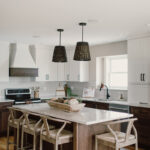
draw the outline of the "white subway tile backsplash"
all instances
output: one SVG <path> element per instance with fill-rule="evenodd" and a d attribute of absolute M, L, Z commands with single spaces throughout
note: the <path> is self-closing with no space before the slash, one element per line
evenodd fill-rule
<path fill-rule="evenodd" d="M 0 82 L 0 98 L 4 98 L 5 96 L 4 90 L 7 88 L 31 88 L 37 86 L 41 87 L 40 88 L 40 97 L 45 98 L 51 97 L 55 95 L 56 91 L 55 93 L 57 87 L 59 86 L 59 82 L 37 82 L 36 83 L 35 78 L 25 77 L 10 77 L 10 81 L 8 82 Z M 61 82 L 61 85 L 64 85 L 65 83 L 66 82 Z"/>
<path fill-rule="evenodd" d="M 71 88 L 72 89 L 72 93 L 82 97 L 83 89 L 83 88 L 90 87 L 95 87 L 96 83 L 95 85 L 95 82 L 90 82 L 86 83 L 80 82 L 68 82 L 68 84 Z M 111 97 L 110 98 L 114 100 L 120 100 L 120 99 L 121 93 L 126 101 L 127 99 L 127 90 L 111 90 L 110 88 L 109 93 Z M 106 99 L 106 90 L 99 91 L 99 89 L 96 89 L 95 93 L 95 97 L 101 99 Z"/>

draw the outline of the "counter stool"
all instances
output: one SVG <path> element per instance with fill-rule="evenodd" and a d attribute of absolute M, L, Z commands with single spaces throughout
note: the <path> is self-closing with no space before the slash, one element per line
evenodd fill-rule
<path fill-rule="evenodd" d="M 134 125 L 134 121 L 138 120 L 135 118 L 131 118 L 133 119 L 128 119 L 116 121 L 109 122 L 105 124 L 109 130 L 111 132 L 99 135 L 96 135 L 95 140 L 95 150 L 98 150 L 98 143 L 100 143 L 113 148 L 113 149 L 118 150 L 121 148 L 135 144 L 135 150 L 138 150 L 138 140 L 137 133 L 136 129 Z M 111 125 L 120 124 L 125 122 L 128 122 L 128 124 L 127 128 L 126 133 L 121 132 L 117 131 L 114 131 L 111 127 Z M 132 128 L 133 130 L 133 134 L 131 134 Z"/>
<path fill-rule="evenodd" d="M 42 117 L 43 123 L 40 134 L 40 150 L 44 149 L 43 148 L 43 141 L 46 141 L 50 143 L 54 144 L 54 150 L 58 150 L 58 145 L 62 145 L 63 144 L 72 142 L 73 136 L 72 132 L 69 131 L 64 129 L 67 123 L 71 124 L 70 123 L 70 122 L 62 120 L 49 117 Z M 49 122 L 51 122 L 51 121 L 63 124 L 61 126 L 61 128 L 52 130 L 49 129 Z"/>
<path fill-rule="evenodd" d="M 23 113 L 15 108 L 11 107 L 8 108 L 10 113 L 8 119 L 7 135 L 7 150 L 9 150 L 9 145 L 12 144 L 16 145 L 16 150 L 19 150 L 20 149 L 19 145 L 20 131 L 21 125 L 23 121 Z M 11 128 L 15 128 L 17 131 L 17 136 L 16 134 L 17 138 L 15 143 L 14 141 L 13 143 L 9 141 L 9 137 L 10 133 L 9 134 L 10 130 L 10 126 Z"/>
<path fill-rule="evenodd" d="M 24 114 L 24 119 L 22 127 L 22 131 L 21 142 L 21 150 L 31 147 L 27 145 L 25 147 L 24 144 L 24 133 L 28 134 L 33 136 L 33 146 L 32 144 L 33 150 L 37 150 L 37 138 L 40 134 L 41 127 L 42 123 L 42 119 L 41 119 L 40 115 L 32 113 L 26 112 Z M 48 128 L 53 129 L 54 129 L 54 126 L 51 126 Z M 37 118 L 37 119 L 33 121 L 32 117 L 33 118 Z"/>

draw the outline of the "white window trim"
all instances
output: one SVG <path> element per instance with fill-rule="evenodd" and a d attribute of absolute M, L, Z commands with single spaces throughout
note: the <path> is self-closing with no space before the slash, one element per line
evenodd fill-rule
<path fill-rule="evenodd" d="M 107 86 L 108 84 L 108 88 L 114 90 L 128 90 L 128 85 L 127 88 L 121 87 L 113 87 L 109 86 L 110 84 L 111 83 L 107 83 L 111 80 L 107 78 L 110 78 L 110 75 L 107 75 L 111 73 L 109 72 L 108 71 L 111 64 L 110 58 L 111 59 L 113 59 L 114 56 L 114 59 L 117 59 L 118 56 L 118 59 L 123 58 L 128 58 L 128 56 L 126 55 L 115 55 L 113 56 L 108 56 L 104 58 L 104 81 Z M 109 61 L 109 64 L 110 65 L 106 66 L 108 63 L 107 61 Z M 120 72 L 123 73 L 127 73 L 125 72 Z M 113 72 L 116 73 L 118 72 Z M 120 73 L 119 71 L 118 73 Z"/>

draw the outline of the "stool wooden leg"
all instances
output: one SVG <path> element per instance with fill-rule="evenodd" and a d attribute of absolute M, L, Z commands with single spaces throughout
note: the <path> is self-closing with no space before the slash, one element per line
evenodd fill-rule
<path fill-rule="evenodd" d="M 135 146 L 135 150 L 138 150 L 138 142 L 136 142 Z"/>
<path fill-rule="evenodd" d="M 58 144 L 56 142 L 54 145 L 54 150 L 58 150 Z"/>
<path fill-rule="evenodd" d="M 97 137 L 95 137 L 95 150 L 98 150 L 98 144 Z"/>
<path fill-rule="evenodd" d="M 22 129 L 21 142 L 21 150 L 23 150 L 24 142 L 24 130 Z"/>
<path fill-rule="evenodd" d="M 8 124 L 7 131 L 7 150 L 9 150 L 9 126 Z"/>
<path fill-rule="evenodd" d="M 19 129 L 20 130 L 18 125 L 17 130 L 17 150 L 19 149 L 19 140 L 20 136 L 19 138 L 20 134 L 19 131 L 20 133 Z"/>
<path fill-rule="evenodd" d="M 40 150 L 44 149 L 43 148 L 43 141 L 41 137 L 40 138 Z"/>
<path fill-rule="evenodd" d="M 35 133 L 33 136 L 33 150 L 36 150 L 37 140 L 37 135 Z"/>
<path fill-rule="evenodd" d="M 63 145 L 61 143 L 60 148 L 60 150 L 63 150 Z"/>

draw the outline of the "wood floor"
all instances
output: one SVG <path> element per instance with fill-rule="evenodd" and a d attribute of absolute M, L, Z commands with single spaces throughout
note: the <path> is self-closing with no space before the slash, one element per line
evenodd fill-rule
<path fill-rule="evenodd" d="M 6 150 L 6 138 L 0 138 L 0 150 Z M 13 145 L 10 145 L 9 150 L 14 150 L 13 147 Z M 13 137 L 10 137 L 10 141 L 13 142 Z"/>
<path fill-rule="evenodd" d="M 6 150 L 6 137 L 2 137 L 1 139 L 0 137 L 0 150 Z M 121 150 L 134 150 L 134 147 L 129 147 L 131 148 L 125 148 Z M 13 147 L 13 145 L 10 145 L 9 150 L 14 150 Z M 13 137 L 10 137 L 10 141 L 13 142 Z M 143 149 L 138 149 L 141 150 L 145 150 Z"/>

